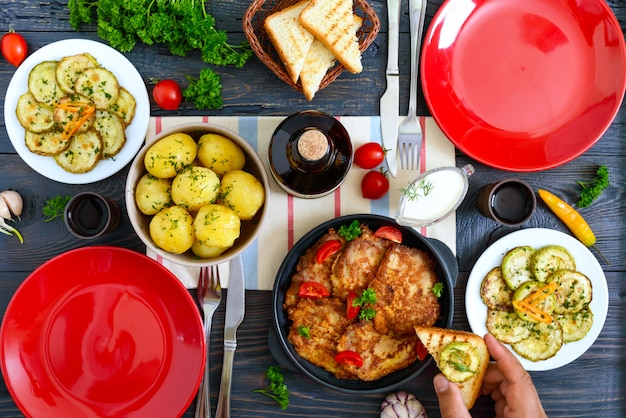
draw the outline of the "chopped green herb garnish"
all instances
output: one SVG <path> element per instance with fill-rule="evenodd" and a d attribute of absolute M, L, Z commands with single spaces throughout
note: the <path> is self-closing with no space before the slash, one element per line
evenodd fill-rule
<path fill-rule="evenodd" d="M 275 366 L 269 366 L 266 373 L 266 378 L 271 382 L 268 386 L 262 389 L 253 390 L 255 392 L 260 393 L 270 397 L 277 401 L 283 410 L 287 409 L 289 402 L 289 391 L 287 387 L 284 383 L 284 378 L 279 367 Z"/>
<path fill-rule="evenodd" d="M 376 311 L 372 307 L 377 301 L 375 290 L 371 288 L 368 288 L 363 291 L 361 295 L 353 300 L 352 305 L 356 307 L 361 307 L 359 314 L 359 319 L 367 321 L 372 319 L 376 316 Z"/>
<path fill-rule="evenodd" d="M 595 180 L 588 182 L 577 181 L 576 183 L 582 187 L 578 201 L 576 204 L 578 207 L 583 208 L 590 206 L 601 194 L 609 185 L 609 177 L 608 168 L 604 165 L 602 165 L 597 168 Z"/>
<path fill-rule="evenodd" d="M 437 298 L 440 298 L 442 294 L 444 287 L 443 283 L 439 282 L 433 286 L 433 292 Z"/>
<path fill-rule="evenodd" d="M 310 327 L 300 326 L 298 326 L 297 330 L 299 335 L 305 338 L 310 338 Z"/>
<path fill-rule="evenodd" d="M 351 241 L 360 236 L 362 232 L 359 220 L 354 220 L 349 226 L 343 225 L 339 226 L 338 234 L 348 241 Z"/>

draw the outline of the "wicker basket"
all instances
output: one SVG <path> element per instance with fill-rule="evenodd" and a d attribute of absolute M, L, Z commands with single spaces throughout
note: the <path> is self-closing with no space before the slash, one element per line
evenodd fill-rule
<path fill-rule="evenodd" d="M 253 0 L 243 17 L 243 30 L 256 56 L 273 72 L 283 81 L 298 91 L 303 92 L 300 82 L 296 83 L 292 81 L 264 29 L 263 23 L 266 17 L 275 12 L 297 3 L 302 0 Z M 361 53 L 365 51 L 375 39 L 380 29 L 380 20 L 366 0 L 354 0 L 353 12 L 363 18 L 363 23 L 357 34 Z M 335 65 L 328 70 L 320 85 L 319 90 L 324 88 L 338 77 L 345 68 L 337 60 Z"/>

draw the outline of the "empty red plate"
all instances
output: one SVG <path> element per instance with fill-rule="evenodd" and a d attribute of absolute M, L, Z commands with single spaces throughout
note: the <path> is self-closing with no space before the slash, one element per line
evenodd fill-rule
<path fill-rule="evenodd" d="M 596 143 L 610 125 L 622 102 L 626 81 L 626 57 L 624 36 L 617 20 L 604 0 L 447 0 L 438 10 L 426 34 L 421 63 L 421 77 L 425 97 L 434 119 L 448 138 L 464 153 L 480 162 L 496 168 L 514 171 L 536 171 L 552 168 L 576 158 Z"/>
<path fill-rule="evenodd" d="M 26 416 L 85 417 L 89 416 L 114 417 L 179 416 L 185 411 L 195 396 L 204 369 L 205 347 L 201 317 L 193 299 L 176 277 L 162 266 L 142 254 L 121 248 L 103 246 L 77 249 L 55 257 L 34 271 L 18 289 L 7 307 L 0 332 L 1 366 L 5 382 L 16 403 Z"/>

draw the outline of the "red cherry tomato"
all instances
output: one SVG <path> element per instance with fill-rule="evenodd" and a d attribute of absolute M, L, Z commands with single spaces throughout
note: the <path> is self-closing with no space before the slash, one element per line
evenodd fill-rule
<path fill-rule="evenodd" d="M 325 242 L 321 245 L 317 251 L 316 256 L 316 260 L 318 264 L 322 264 L 329 256 L 335 253 L 340 249 L 342 245 L 341 241 L 337 240 L 330 240 Z"/>
<path fill-rule="evenodd" d="M 317 299 L 326 297 L 330 296 L 329 290 L 323 285 L 319 283 L 315 282 L 305 282 L 300 285 L 299 291 L 299 296 L 303 298 Z"/>
<path fill-rule="evenodd" d="M 182 94 L 179 85 L 173 80 L 169 79 L 165 79 L 158 82 L 155 86 L 152 93 L 154 99 L 158 106 L 166 110 L 177 110 L 182 100 Z"/>
<path fill-rule="evenodd" d="M 361 367 L 363 364 L 363 360 L 361 356 L 357 353 L 349 350 L 345 350 L 338 353 L 334 358 L 336 362 L 343 364 L 357 367 Z"/>
<path fill-rule="evenodd" d="M 353 305 L 353 301 L 358 297 L 356 293 L 353 291 L 349 291 L 346 303 L 347 303 L 346 314 L 346 318 L 349 320 L 355 319 L 358 315 L 360 311 L 360 306 L 355 306 Z"/>
<path fill-rule="evenodd" d="M 374 234 L 375 236 L 396 242 L 397 243 L 402 243 L 402 232 L 398 229 L 394 227 L 390 226 L 383 226 L 378 229 Z"/>
<path fill-rule="evenodd" d="M 0 43 L 0 49 L 5 59 L 14 66 L 17 67 L 23 62 L 26 57 L 28 50 L 27 44 L 25 40 L 22 36 L 11 29 L 9 32 L 2 36 Z"/>
<path fill-rule="evenodd" d="M 386 176 L 380 171 L 370 171 L 366 173 L 362 180 L 361 185 L 362 196 L 365 198 L 374 200 L 382 198 L 387 192 L 389 188 L 389 181 Z"/>
<path fill-rule="evenodd" d="M 417 345 L 416 347 L 417 357 L 419 361 L 421 361 L 425 359 L 428 354 L 428 351 L 421 341 L 421 340 L 418 339 Z"/>
<path fill-rule="evenodd" d="M 361 146 L 355 151 L 354 158 L 354 163 L 360 167 L 366 169 L 370 169 L 375 167 L 382 163 L 386 154 L 380 144 L 374 142 L 370 142 Z"/>

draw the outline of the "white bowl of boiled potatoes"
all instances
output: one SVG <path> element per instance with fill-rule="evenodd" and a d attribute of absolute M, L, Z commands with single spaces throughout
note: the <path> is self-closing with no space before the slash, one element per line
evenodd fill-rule
<path fill-rule="evenodd" d="M 163 258 L 180 265 L 199 266 L 218 264 L 229 260 L 241 253 L 255 240 L 267 216 L 269 192 L 268 178 L 263 163 L 254 149 L 241 137 L 229 129 L 209 123 L 187 123 L 170 128 L 147 140 L 133 161 L 126 181 L 126 207 L 133 228 L 147 247 Z"/>

